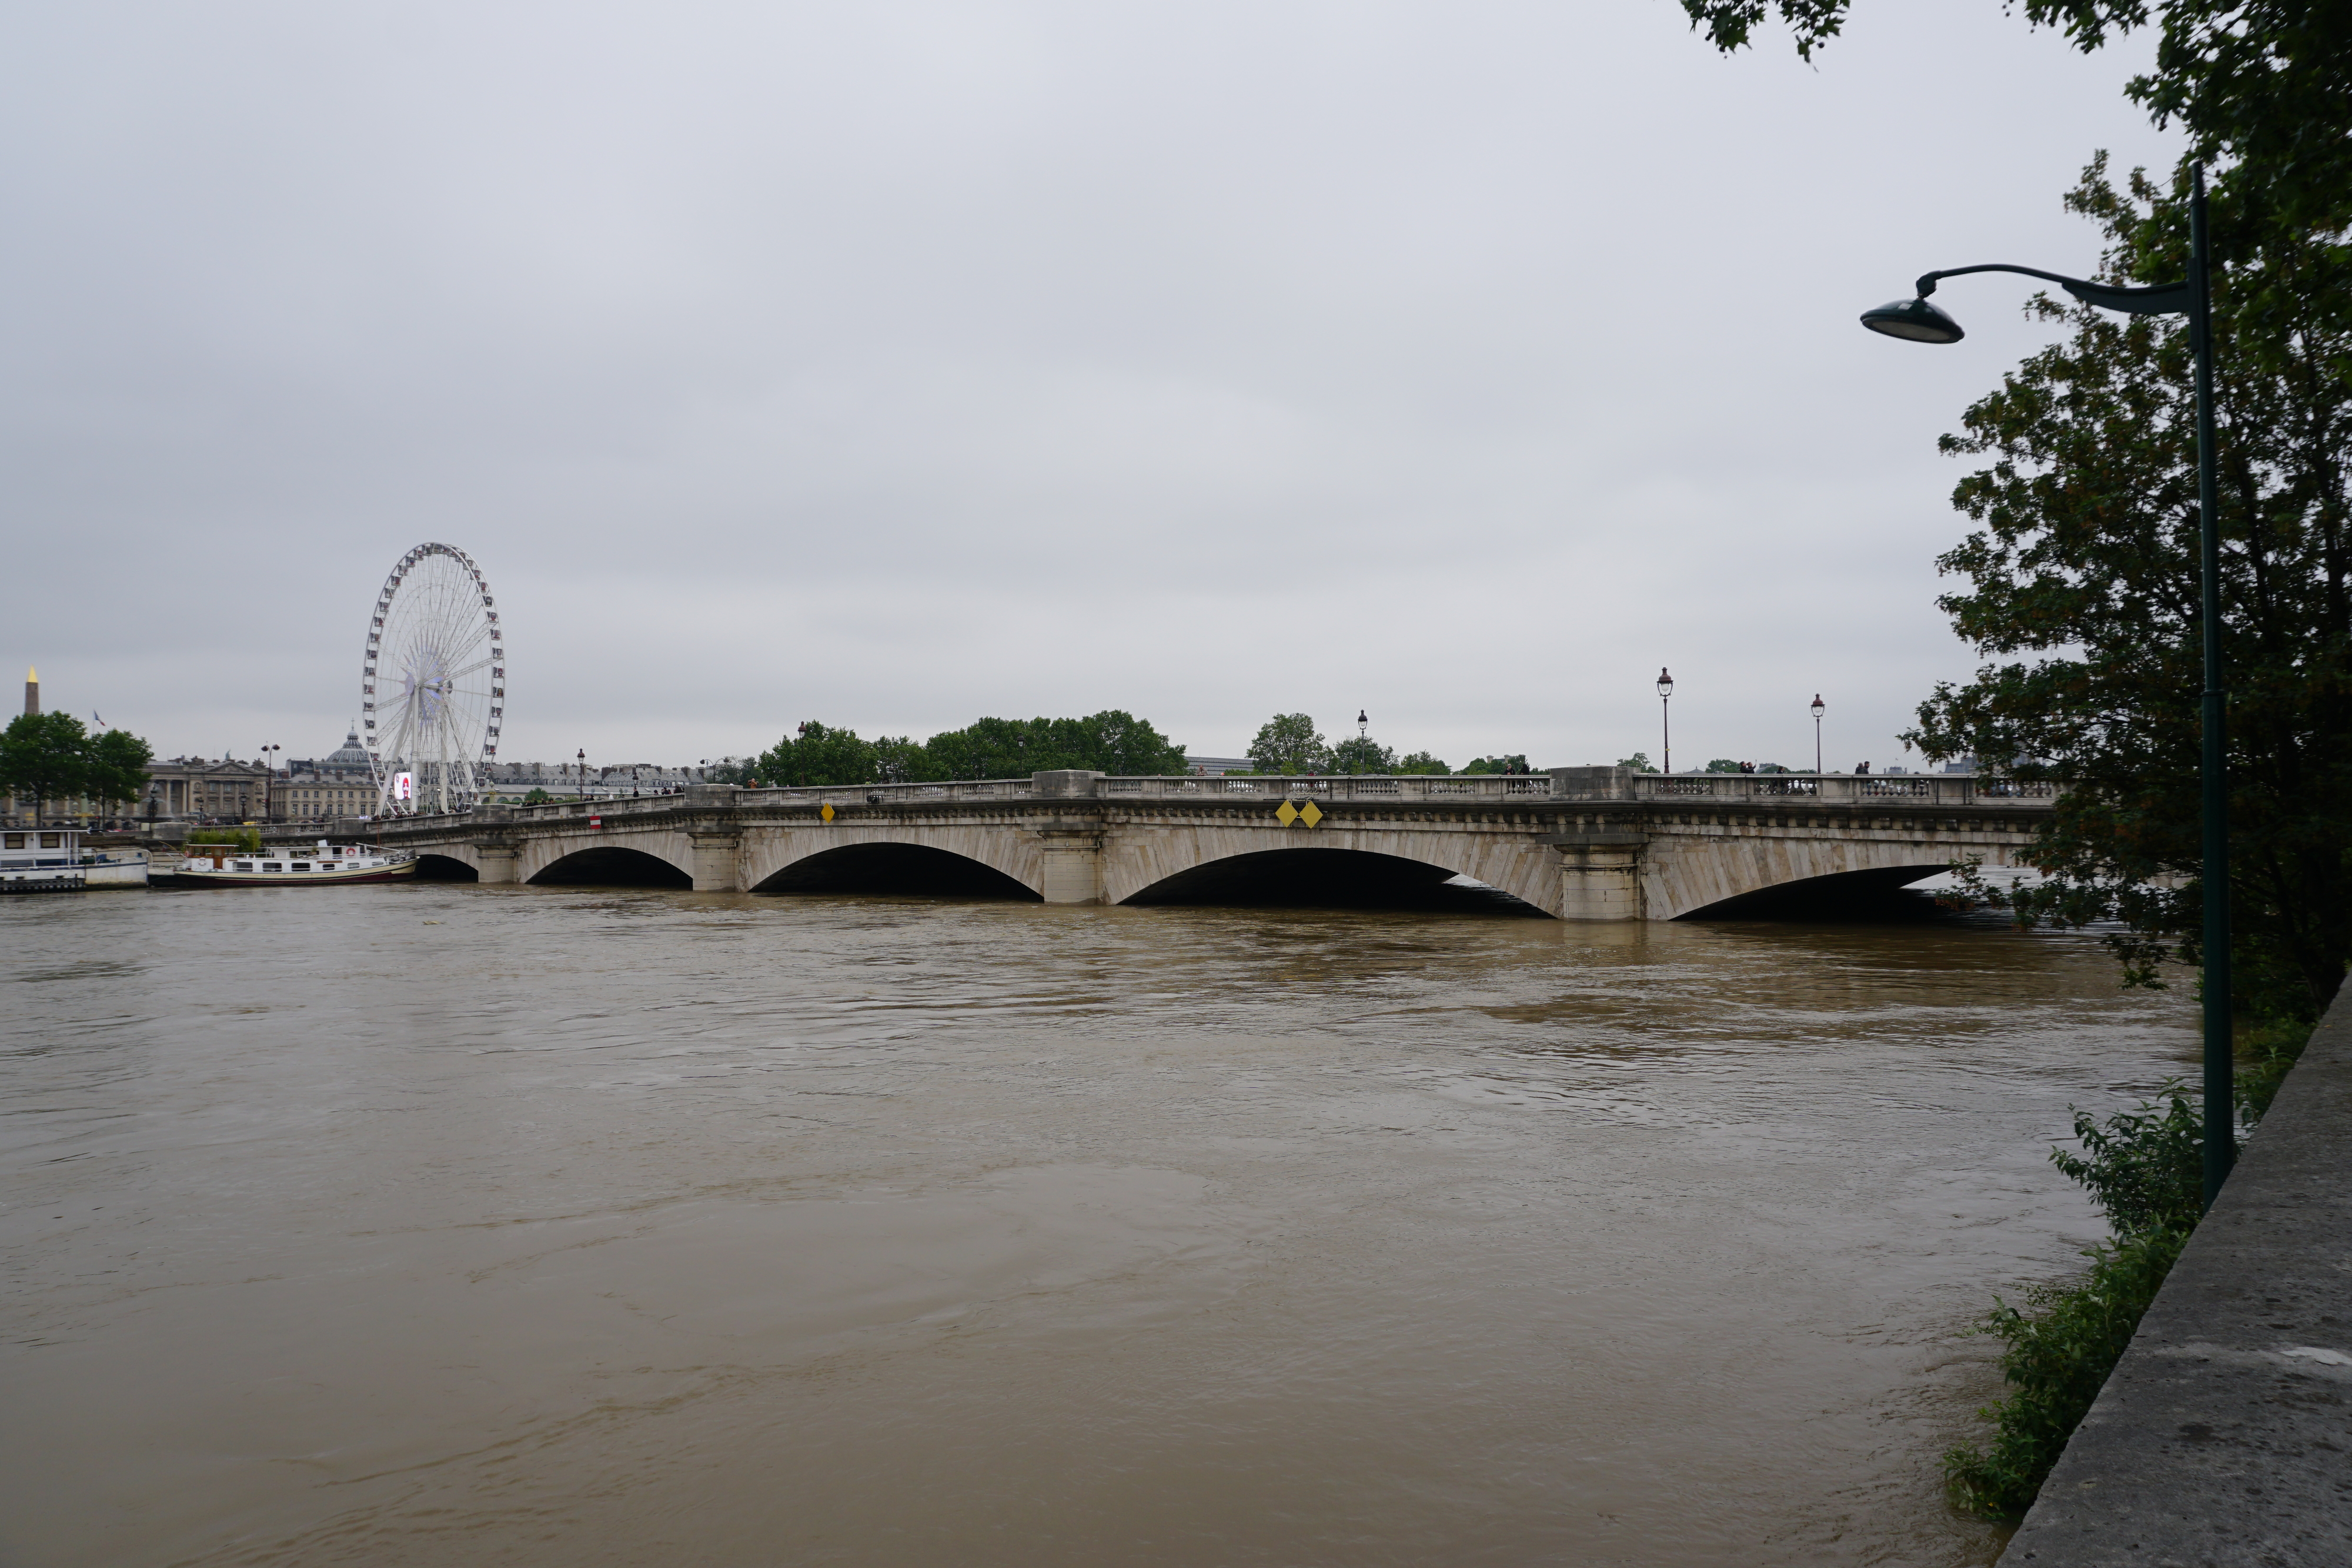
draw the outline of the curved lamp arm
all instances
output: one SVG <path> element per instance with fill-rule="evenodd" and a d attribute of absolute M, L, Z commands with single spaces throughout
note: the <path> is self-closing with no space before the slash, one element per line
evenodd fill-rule
<path fill-rule="evenodd" d="M 1953 276 L 1994 271 L 2020 274 L 2057 283 L 2074 298 L 2091 305 L 2126 313 L 2140 314 L 2188 313 L 2191 308 L 2191 286 L 2189 280 L 2147 287 L 2127 287 L 2092 282 L 2031 267 L 2004 264 L 1987 264 L 1934 271 L 1922 276 L 1916 284 L 1916 296 L 1923 299 L 1935 292 L 1937 280 Z"/>

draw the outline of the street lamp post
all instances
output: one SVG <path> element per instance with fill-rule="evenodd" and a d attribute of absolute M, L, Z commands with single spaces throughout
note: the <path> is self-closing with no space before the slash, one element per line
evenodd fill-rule
<path fill-rule="evenodd" d="M 2200 618 L 2203 672 L 2201 701 L 2201 822 L 2203 1073 L 2204 1107 L 2203 1199 L 2209 1208 L 2235 1162 L 2228 869 L 2226 707 L 2221 630 L 2220 539 L 2210 308 L 2210 264 L 2203 169 L 2191 166 L 2189 276 L 2182 281 L 2148 287 L 2123 287 L 2095 283 L 2025 267 L 1990 264 L 1930 272 L 1916 280 L 1916 298 L 1882 306 L 1862 315 L 1863 325 L 1889 336 L 1929 343 L 1957 343 L 1964 335 L 1958 323 L 1927 299 L 1943 277 L 1988 271 L 2011 272 L 2053 281 L 2079 300 L 2104 308 L 2136 314 L 2186 314 L 2193 356 L 2201 588 Z"/>
<path fill-rule="evenodd" d="M 1825 706 L 1818 692 L 1809 707 L 1816 726 L 1816 777 L 1822 772 L 1822 724 Z"/>
<path fill-rule="evenodd" d="M 273 812 L 271 798 L 274 793 L 274 765 L 271 753 L 282 751 L 282 746 L 266 745 L 260 748 L 263 769 L 262 790 L 262 816 L 265 821 L 277 820 Z"/>
<path fill-rule="evenodd" d="M 1668 703 L 1674 689 L 1674 682 L 1666 668 L 1663 667 L 1655 685 L 1662 703 L 1662 744 L 1663 760 L 1661 769 L 1662 775 L 1671 775 L 1671 737 Z"/>

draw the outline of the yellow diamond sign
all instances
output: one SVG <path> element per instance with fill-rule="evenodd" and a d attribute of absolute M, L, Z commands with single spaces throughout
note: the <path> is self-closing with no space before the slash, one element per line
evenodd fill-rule
<path fill-rule="evenodd" d="M 1313 801 L 1309 799 L 1297 812 L 1298 817 L 1310 830 L 1318 823 L 1323 815 Z"/>
<path fill-rule="evenodd" d="M 1301 815 L 1286 798 L 1277 809 L 1275 814 L 1279 821 L 1286 827 L 1289 826 Z"/>
<path fill-rule="evenodd" d="M 819 815 L 823 821 L 828 823 L 833 820 L 835 814 L 835 809 L 828 800 L 821 805 Z"/>

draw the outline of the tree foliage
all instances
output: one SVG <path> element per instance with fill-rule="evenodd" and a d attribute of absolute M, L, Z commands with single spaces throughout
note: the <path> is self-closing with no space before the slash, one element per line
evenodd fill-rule
<path fill-rule="evenodd" d="M 1331 748 L 1330 771 L 1343 775 L 1371 775 L 1389 774 L 1399 771 L 1395 750 L 1368 737 L 1347 738 Z"/>
<path fill-rule="evenodd" d="M 139 800 L 146 791 L 152 748 L 142 738 L 121 729 L 108 729 L 92 736 L 76 716 L 61 711 L 15 716 L 0 735 L 0 791 L 34 803 L 37 813 L 50 804 L 81 798 L 107 806 Z"/>
<path fill-rule="evenodd" d="M 837 728 L 817 721 L 803 721 L 793 735 L 784 737 L 750 765 L 753 776 L 767 787 L 842 786 L 876 781 L 876 747 L 850 730 Z"/>
<path fill-rule="evenodd" d="M 1081 718 L 981 719 L 961 729 L 942 732 L 921 743 L 908 737 L 885 737 L 868 743 L 854 732 L 810 720 L 740 770 L 740 777 L 770 786 L 844 786 L 872 782 L 905 783 L 956 779 L 1003 779 L 1057 769 L 1086 769 L 1120 776 L 1180 774 L 1187 770 L 1182 749 L 1148 723 L 1120 710 L 1108 710 Z"/>
<path fill-rule="evenodd" d="M 2226 166 L 2222 187 L 2256 224 L 2283 230 L 2333 232 L 2352 216 L 2352 0 L 2034 0 L 2021 6 L 2031 24 L 2059 28 L 2085 53 L 2153 25 L 2160 30 L 2155 68 L 2129 82 L 2126 93 L 2162 126 L 2178 121 L 2190 138 L 2191 156 Z M 1755 30 L 1775 13 L 1790 27 L 1800 55 L 1808 58 L 1841 30 L 1852 0 L 1682 0 L 1685 11 L 1717 47 L 1728 52 L 1750 44 Z"/>
<path fill-rule="evenodd" d="M 1446 763 L 1433 753 L 1423 750 L 1409 754 L 1398 759 L 1393 770 L 1402 775 L 1433 776 L 1448 776 L 1452 770 Z"/>
<path fill-rule="evenodd" d="M 37 816 L 50 802 L 69 800 L 83 794 L 90 776 L 89 738 L 80 720 L 65 712 L 19 715 L 0 734 L 0 788 L 15 798 L 33 800 Z"/>
<path fill-rule="evenodd" d="M 1276 714 L 1263 726 L 1250 745 L 1248 754 L 1255 769 L 1261 773 L 1295 775 L 1329 770 L 1333 753 L 1308 714 Z"/>
<path fill-rule="evenodd" d="M 2014 774 L 2072 781 L 2028 858 L 2053 879 L 2007 898 L 2022 918 L 2070 925 L 2119 919 L 2127 930 L 2111 938 L 2131 983 L 2156 984 L 2165 962 L 2200 962 L 2199 528 L 2189 350 L 2179 317 L 2115 317 L 2043 298 L 2033 308 L 2071 327 L 2069 338 L 2030 359 L 1966 414 L 1944 450 L 1992 460 L 1959 483 L 1954 503 L 1980 527 L 1938 563 L 1969 586 L 1938 601 L 1962 636 L 1992 659 L 1968 684 L 1939 685 L 1906 737 L 1933 759 L 1965 755 L 2004 760 Z M 2215 318 L 2225 653 L 2229 668 L 2234 951 L 2242 999 L 2253 1013 L 2309 1019 L 2332 998 L 2352 945 L 2352 311 L 2344 308 L 2352 256 L 2338 239 L 2269 232 L 2216 277 Z M 2067 203 L 2106 230 L 2104 275 L 2121 280 L 2179 275 L 2186 246 L 2181 195 L 2137 174 L 2119 190 L 2095 161 Z"/>
<path fill-rule="evenodd" d="M 145 740 L 123 729 L 106 729 L 89 740 L 86 754 L 86 776 L 82 793 L 105 806 L 137 801 L 146 791 L 153 749 Z"/>

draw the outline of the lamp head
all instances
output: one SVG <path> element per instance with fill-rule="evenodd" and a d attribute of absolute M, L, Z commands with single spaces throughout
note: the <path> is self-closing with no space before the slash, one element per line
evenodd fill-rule
<path fill-rule="evenodd" d="M 1656 688 L 1662 698 L 1670 696 L 1674 688 L 1673 679 L 1665 668 L 1662 667 L 1661 672 L 1656 683 Z"/>
<path fill-rule="evenodd" d="M 1863 325 L 1883 334 L 1909 340 L 1934 343 L 1954 343 L 1965 338 L 1964 330 L 1953 319 L 1924 297 L 1891 302 L 1864 312 L 1860 319 Z"/>
<path fill-rule="evenodd" d="M 1818 693 L 1810 706 L 1811 714 L 1818 719 L 1823 715 L 1825 705 Z"/>

